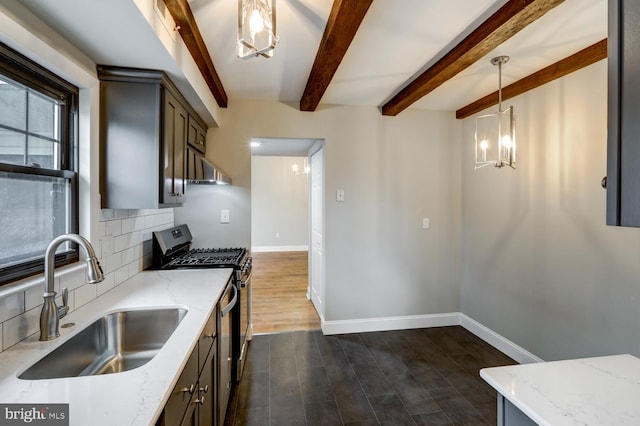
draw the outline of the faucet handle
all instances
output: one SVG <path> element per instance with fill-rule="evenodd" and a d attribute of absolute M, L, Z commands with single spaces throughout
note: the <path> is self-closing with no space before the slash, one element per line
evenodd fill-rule
<path fill-rule="evenodd" d="M 62 292 L 62 301 L 63 305 L 59 307 L 57 307 L 57 312 L 58 318 L 62 318 L 67 315 L 68 311 L 69 311 L 68 300 L 68 289 L 63 287 Z"/>

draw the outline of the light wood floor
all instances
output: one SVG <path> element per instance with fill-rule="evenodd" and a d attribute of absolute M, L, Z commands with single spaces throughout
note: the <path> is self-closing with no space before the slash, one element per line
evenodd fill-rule
<path fill-rule="evenodd" d="M 312 304 L 306 297 L 308 281 L 308 252 L 271 252 L 269 253 L 252 253 L 253 261 L 252 300 L 252 314 L 253 330 L 254 334 L 302 330 L 320 329 L 320 320 Z"/>

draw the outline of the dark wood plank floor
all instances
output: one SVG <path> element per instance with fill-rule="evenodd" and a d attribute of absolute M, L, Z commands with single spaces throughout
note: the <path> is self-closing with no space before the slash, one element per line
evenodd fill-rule
<path fill-rule="evenodd" d="M 292 425 L 496 425 L 496 392 L 479 377 L 479 370 L 484 367 L 515 364 L 515 362 L 460 326 L 423 329 L 325 336 L 319 331 L 306 331 L 256 336 L 250 346 L 249 355 L 243 379 L 233 390 L 225 425 L 254 425 L 286 426 Z"/>
<path fill-rule="evenodd" d="M 253 261 L 252 300 L 252 320 L 254 333 L 268 333 L 288 331 L 320 329 L 319 317 L 310 301 L 306 298 L 308 282 L 308 252 L 271 252 L 269 253 L 252 253 Z"/>

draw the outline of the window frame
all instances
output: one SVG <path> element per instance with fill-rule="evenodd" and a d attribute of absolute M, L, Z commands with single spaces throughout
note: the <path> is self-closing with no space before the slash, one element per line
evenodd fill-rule
<path fill-rule="evenodd" d="M 77 234 L 79 229 L 78 146 L 78 104 L 79 92 L 78 88 L 45 68 L 0 42 L 0 73 L 16 82 L 61 102 L 60 116 L 60 170 L 56 170 L 4 163 L 0 163 L 0 172 L 15 174 L 56 177 L 69 180 L 71 203 L 69 212 L 70 216 L 70 231 Z M 0 287 L 20 279 L 44 272 L 44 254 L 40 258 L 24 262 L 8 267 L 0 268 Z M 55 265 L 60 266 L 76 262 L 79 258 L 77 245 L 73 244 L 68 251 L 56 254 L 55 259 Z"/>

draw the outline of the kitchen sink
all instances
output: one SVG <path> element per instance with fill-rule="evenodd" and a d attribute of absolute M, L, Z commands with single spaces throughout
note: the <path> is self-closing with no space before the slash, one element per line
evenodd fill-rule
<path fill-rule="evenodd" d="M 116 373 L 131 370 L 146 364 L 159 352 L 186 314 L 187 310 L 183 308 L 162 308 L 119 311 L 105 315 L 89 325 L 53 351 L 45 356 L 17 377 L 21 379 L 32 380 L 74 377 Z"/>

